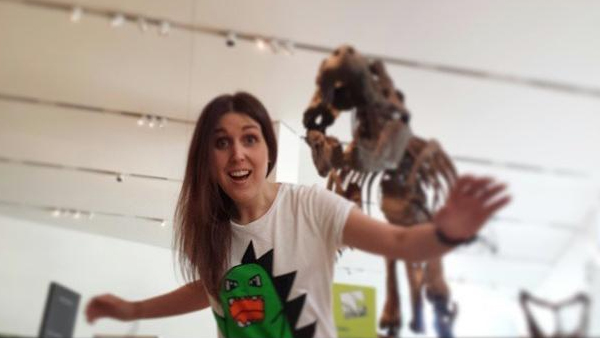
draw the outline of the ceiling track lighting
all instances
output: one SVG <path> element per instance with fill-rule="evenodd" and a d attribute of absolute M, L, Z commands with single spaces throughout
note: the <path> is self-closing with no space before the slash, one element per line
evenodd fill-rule
<path fill-rule="evenodd" d="M 510 84 L 591 97 L 600 100 L 600 88 L 545 79 L 535 78 L 487 71 L 426 62 L 382 55 L 369 54 L 365 53 L 365 57 L 379 60 L 394 65 L 471 78 L 483 79 Z M 212 27 L 200 25 L 194 25 L 183 22 L 174 22 L 173 26 L 187 31 L 219 36 L 228 35 L 227 31 Z M 283 46 L 283 55 L 293 55 L 296 49 L 311 51 L 328 54 L 334 51 L 335 47 L 303 43 L 298 46 L 290 41 L 289 47 Z M 81 18 L 84 10 L 89 14 L 111 18 L 114 14 L 106 10 L 90 7 L 73 6 L 71 10 L 70 20 L 77 23 Z M 158 25 L 158 31 L 160 35 L 168 35 L 172 24 L 160 18 L 147 18 L 145 23 L 138 23 L 142 32 L 147 30 L 148 22 Z M 60 10 L 70 9 L 69 5 L 41 1 L 5 0 L 16 3 L 20 3 L 31 6 L 49 8 Z M 248 33 L 238 33 L 245 40 L 254 40 L 259 50 L 264 51 L 267 47 L 266 42 L 259 36 Z M 127 13 L 123 15 L 123 21 L 137 17 L 136 13 Z M 236 43 L 231 44 L 232 40 L 226 39 L 227 46 L 233 47 Z M 115 16 L 111 22 L 115 22 Z M 117 23 L 121 20 L 117 19 Z"/>
<path fill-rule="evenodd" d="M 167 21 L 161 21 L 159 24 L 158 31 L 161 36 L 165 36 L 169 35 L 171 28 L 171 24 Z"/>
<path fill-rule="evenodd" d="M 157 127 L 160 129 L 165 128 L 167 125 L 169 120 L 168 118 L 164 116 L 148 115 L 142 115 L 137 119 L 136 124 L 141 127 L 146 126 L 153 129 L 153 128 Z"/>
<path fill-rule="evenodd" d="M 76 220 L 83 219 L 81 218 L 86 217 L 90 220 L 94 218 L 94 213 L 89 211 L 83 211 L 75 209 L 71 209 L 53 208 L 50 212 L 51 216 L 54 218 L 64 217 L 69 218 Z"/>
<path fill-rule="evenodd" d="M 395 57 L 365 53 L 364 56 L 371 59 L 378 59 L 385 63 L 393 65 L 471 78 L 484 79 L 491 81 L 566 93 L 600 99 L 600 88 L 591 86 L 568 83 L 547 79 L 535 78 L 468 68 Z M 42 1 L 4 0 L 8 2 L 17 3 L 29 6 L 65 11 L 70 9 L 71 13 L 70 20 L 77 23 L 81 18 L 84 10 L 88 14 L 110 18 L 114 14 L 107 10 L 90 7 Z M 228 33 L 218 28 L 201 25 L 195 25 L 185 22 L 173 22 L 173 26 L 190 32 L 222 36 Z M 295 49 L 299 49 L 321 53 L 328 54 L 334 51 L 336 47 L 304 43 L 297 45 L 292 43 L 290 48 L 283 47 L 285 55 L 293 55 Z M 143 20 L 158 25 L 160 35 L 168 35 L 172 25 L 163 19 L 157 18 L 148 18 Z M 266 44 L 259 36 L 248 33 L 238 33 L 244 40 L 255 41 L 259 50 L 266 50 Z M 134 13 L 124 13 L 125 20 L 131 20 L 139 15 Z M 147 26 L 141 23 L 140 31 L 144 32 Z"/>
<path fill-rule="evenodd" d="M 228 32 L 226 36 L 226 46 L 231 47 L 232 47 L 236 46 L 237 42 L 237 34 L 234 32 Z"/>
<path fill-rule="evenodd" d="M 110 26 L 114 28 L 121 27 L 125 22 L 125 17 L 124 15 L 120 13 L 115 13 L 110 22 Z"/>
<path fill-rule="evenodd" d="M 151 115 L 148 115 L 147 118 L 147 124 L 149 128 L 154 128 L 156 124 L 156 117 Z"/>
<path fill-rule="evenodd" d="M 167 123 L 168 123 L 168 119 L 166 117 L 162 116 L 159 118 L 158 119 L 158 124 L 159 122 L 158 126 L 159 128 L 163 128 L 166 127 Z"/>
<path fill-rule="evenodd" d="M 137 20 L 137 24 L 141 32 L 144 33 L 148 31 L 149 27 L 149 25 L 146 19 L 142 17 L 139 17 Z"/>
<path fill-rule="evenodd" d="M 81 7 L 77 6 L 76 6 L 72 9 L 70 17 L 70 21 L 74 23 L 80 22 L 83 15 L 83 10 Z"/>
<path fill-rule="evenodd" d="M 552 175 L 579 180 L 596 180 L 598 176 L 594 173 L 568 168 L 543 167 L 522 163 L 509 163 L 482 158 L 453 155 L 452 160 L 463 163 L 469 163 L 481 166 L 500 168 L 508 170 L 524 171 L 542 175 Z M 138 126 L 145 126 L 148 115 L 142 112 L 136 112 L 116 110 L 97 106 L 91 106 L 62 101 L 50 100 L 37 97 L 23 96 L 12 95 L 0 92 L 0 100 L 30 104 L 60 107 L 71 109 L 102 114 L 108 114 L 130 118 L 137 118 L 136 122 Z M 180 118 L 166 117 L 158 117 L 164 118 L 163 127 L 172 122 L 189 126 L 195 125 L 195 121 Z M 304 142 L 306 137 L 301 135 L 296 131 L 290 128 L 294 134 Z M 166 179 L 169 180 L 180 182 L 178 179 Z M 0 157 L 0 163 L 4 158 Z M 348 143 L 342 142 L 343 146 Z M 597 199 L 600 201 L 600 194 Z M 109 174 L 114 177 L 114 173 Z"/>
<path fill-rule="evenodd" d="M 77 209 L 42 206 L 18 203 L 3 201 L 0 200 L 0 204 L 16 206 L 23 208 L 34 209 L 46 212 L 48 212 L 52 218 L 72 219 L 76 221 L 91 220 L 95 219 L 96 214 L 112 217 L 135 218 L 157 223 L 163 228 L 167 227 L 168 223 L 167 219 L 144 216 L 136 216 L 121 214 L 106 212 L 101 212 Z"/>
<path fill-rule="evenodd" d="M 295 45 L 293 41 L 288 40 L 284 42 L 283 41 L 282 47 L 283 53 L 286 55 L 291 56 L 295 54 Z"/>
<path fill-rule="evenodd" d="M 282 49 L 281 44 L 278 40 L 274 39 L 270 39 L 269 41 L 269 45 L 270 49 L 273 54 L 278 54 L 281 50 Z"/>
<path fill-rule="evenodd" d="M 59 217 L 62 215 L 62 210 L 60 209 L 54 209 L 51 213 L 52 217 L 58 218 Z"/>
<path fill-rule="evenodd" d="M 264 39 L 259 37 L 256 37 L 255 40 L 255 44 L 258 50 L 261 51 L 262 51 L 266 50 L 266 43 Z"/>

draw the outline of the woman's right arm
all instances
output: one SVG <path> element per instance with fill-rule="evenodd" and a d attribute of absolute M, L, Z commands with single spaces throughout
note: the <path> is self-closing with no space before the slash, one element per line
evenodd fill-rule
<path fill-rule="evenodd" d="M 352 209 L 346 221 L 343 232 L 343 243 L 351 247 L 392 258 L 414 261 L 421 261 L 439 257 L 456 246 L 446 242 L 458 242 L 467 240 L 475 235 L 494 213 L 509 203 L 510 198 L 504 195 L 506 187 L 502 184 L 497 183 L 490 178 L 482 178 L 466 175 L 458 178 L 456 182 L 451 189 L 444 205 L 434 216 L 432 222 L 425 223 L 418 226 L 408 227 L 395 226 L 364 214 L 357 208 Z M 441 238 L 446 238 L 445 243 Z"/>
<path fill-rule="evenodd" d="M 150 318 L 154 318 L 178 315 L 203 309 L 209 306 L 209 302 L 208 297 L 202 282 L 196 281 L 185 285 L 171 292 L 155 297 L 139 301 L 127 301 L 111 294 L 106 294 L 95 297 L 91 299 L 86 308 L 86 315 L 88 322 L 92 323 L 99 318 L 110 318 L 125 321 Z"/>

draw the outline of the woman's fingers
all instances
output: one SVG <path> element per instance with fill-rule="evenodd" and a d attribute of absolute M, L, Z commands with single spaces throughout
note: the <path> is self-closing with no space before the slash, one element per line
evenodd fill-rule
<path fill-rule="evenodd" d="M 499 197 L 506 191 L 506 185 L 502 183 L 495 183 L 490 179 L 486 179 L 487 183 L 485 184 L 478 184 L 478 188 L 472 192 L 475 199 L 476 197 L 479 207 L 479 212 L 482 222 L 486 222 L 493 214 L 510 202 L 510 196 Z"/>
<path fill-rule="evenodd" d="M 484 219 L 486 220 L 490 217 L 497 211 L 509 203 L 511 199 L 510 196 L 505 196 L 499 199 L 498 199 L 490 204 L 489 204 L 484 207 L 483 214 Z"/>
<path fill-rule="evenodd" d="M 452 206 L 453 210 L 464 215 L 471 214 L 470 220 L 474 222 L 473 225 L 477 225 L 481 226 L 491 215 L 506 205 L 510 201 L 510 197 L 500 197 L 500 195 L 506 191 L 506 184 L 496 182 L 490 177 L 483 177 L 479 178 L 471 175 L 463 175 L 458 178 L 449 195 L 449 206 Z"/>
<path fill-rule="evenodd" d="M 506 189 L 506 185 L 502 183 L 497 183 L 490 177 L 477 178 L 470 175 L 464 175 L 459 178 L 452 190 L 450 197 L 458 199 L 471 198 L 475 198 L 483 204 L 495 197 Z"/>
<path fill-rule="evenodd" d="M 472 176 L 470 175 L 463 175 L 459 177 L 458 178 L 455 183 L 451 190 L 450 195 L 449 197 L 453 199 L 459 198 L 463 193 L 463 191 L 465 191 L 474 183 L 472 182 L 476 179 Z"/>
<path fill-rule="evenodd" d="M 96 320 L 97 316 L 97 298 L 94 298 L 87 304 L 86 309 L 86 316 L 88 323 L 92 323 Z"/>
<path fill-rule="evenodd" d="M 502 183 L 495 183 L 490 185 L 481 193 L 480 197 L 483 202 L 486 203 L 486 201 L 490 200 L 506 189 L 506 185 Z"/>
<path fill-rule="evenodd" d="M 492 179 L 488 177 L 485 177 L 481 178 L 473 178 L 472 182 L 464 189 L 463 194 L 464 195 L 470 197 L 477 197 L 481 196 L 484 191 L 485 191 L 487 186 L 489 186 L 492 181 Z"/>
<path fill-rule="evenodd" d="M 88 323 L 93 323 L 97 319 L 101 317 L 106 315 L 111 298 L 111 295 L 107 294 L 97 296 L 91 299 L 88 303 L 86 310 L 86 315 Z"/>
<path fill-rule="evenodd" d="M 444 233 L 449 236 L 455 238 L 468 238 L 476 234 L 479 229 L 487 222 L 492 215 L 511 201 L 509 196 L 501 196 L 506 189 L 505 184 L 495 182 L 491 177 L 482 177 L 480 178 L 470 175 L 459 176 L 451 190 L 444 206 L 434 215 L 434 222 L 443 229 Z"/>

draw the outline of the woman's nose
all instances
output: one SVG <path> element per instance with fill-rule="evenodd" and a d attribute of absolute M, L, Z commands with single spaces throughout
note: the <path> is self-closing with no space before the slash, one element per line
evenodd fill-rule
<path fill-rule="evenodd" d="M 240 160 L 244 159 L 245 155 L 245 150 L 242 144 L 238 142 L 234 142 L 234 143 L 231 148 L 231 155 L 232 159 L 236 160 Z"/>

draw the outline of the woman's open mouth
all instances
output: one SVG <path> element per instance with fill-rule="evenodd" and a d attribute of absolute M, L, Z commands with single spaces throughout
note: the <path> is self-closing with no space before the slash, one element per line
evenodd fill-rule
<path fill-rule="evenodd" d="M 230 171 L 228 174 L 231 179 L 237 182 L 242 182 L 248 178 L 251 174 L 252 172 L 251 170 L 244 169 L 240 170 Z"/>

